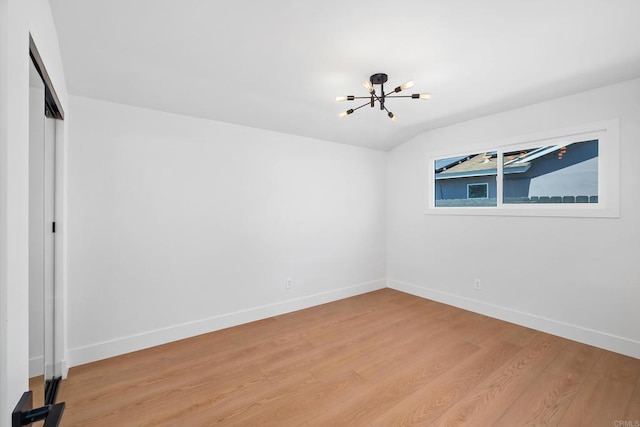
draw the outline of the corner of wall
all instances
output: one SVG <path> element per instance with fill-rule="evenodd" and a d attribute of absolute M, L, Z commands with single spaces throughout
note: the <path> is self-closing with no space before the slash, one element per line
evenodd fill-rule
<path fill-rule="evenodd" d="M 388 287 L 399 291 L 495 318 L 575 341 L 576 341 L 640 359 L 640 342 L 571 324 L 499 306 L 414 284 L 390 279 Z"/>

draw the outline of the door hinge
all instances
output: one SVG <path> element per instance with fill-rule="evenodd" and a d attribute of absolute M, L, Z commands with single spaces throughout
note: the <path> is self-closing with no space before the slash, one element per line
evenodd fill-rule
<path fill-rule="evenodd" d="M 55 233 L 56 231 L 56 222 L 52 222 L 52 233 Z"/>

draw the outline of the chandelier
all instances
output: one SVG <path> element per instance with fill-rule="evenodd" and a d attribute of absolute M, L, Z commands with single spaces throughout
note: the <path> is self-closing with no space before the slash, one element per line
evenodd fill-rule
<path fill-rule="evenodd" d="M 355 108 L 348 109 L 339 114 L 340 118 L 346 117 L 355 111 L 368 105 L 373 108 L 377 101 L 381 110 L 386 112 L 389 118 L 393 121 L 397 121 L 397 116 L 386 108 L 385 102 L 387 98 L 401 98 L 424 99 L 430 99 L 431 93 L 416 93 L 409 95 L 393 95 L 414 86 L 414 81 L 409 81 L 397 87 L 392 91 L 384 93 L 384 84 L 389 79 L 386 73 L 377 73 L 370 76 L 369 80 L 362 84 L 369 93 L 369 96 L 355 96 L 351 95 L 345 96 L 337 96 L 335 101 L 351 101 L 359 99 L 367 99 L 367 102 Z M 379 92 L 376 92 L 374 85 L 379 85 Z"/>

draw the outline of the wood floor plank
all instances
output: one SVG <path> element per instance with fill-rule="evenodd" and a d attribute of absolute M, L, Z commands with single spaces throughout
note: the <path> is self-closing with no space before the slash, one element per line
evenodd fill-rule
<path fill-rule="evenodd" d="M 498 339 L 498 340 L 511 343 L 521 347 L 528 345 L 540 332 L 535 330 L 518 325 L 513 324 L 505 322 L 509 327 L 494 338 Z"/>
<path fill-rule="evenodd" d="M 580 384 L 579 379 L 571 375 L 562 377 L 543 372 L 527 389 L 495 424 L 496 427 L 508 427 L 516 425 L 537 426 L 556 426 L 579 389 Z"/>
<path fill-rule="evenodd" d="M 323 340 L 318 341 L 318 336 L 310 337 L 307 333 L 303 336 L 314 345 L 314 349 L 308 352 L 296 354 L 282 359 L 262 368 L 266 375 L 271 376 L 302 369 L 308 369 L 317 377 L 321 379 L 334 375 L 340 375 L 352 370 L 351 364 L 356 364 L 358 359 L 372 353 L 377 354 L 381 346 L 390 345 L 397 337 L 391 330 L 411 322 L 416 323 L 417 328 L 424 323 L 416 319 L 409 313 L 400 313 L 393 318 L 393 322 L 389 321 L 389 312 L 382 316 L 382 312 L 376 312 L 369 318 L 360 319 L 351 322 L 345 321 L 347 325 L 351 324 L 353 328 L 359 328 L 360 332 L 356 334 L 341 323 L 332 323 L 334 332 L 323 331 Z M 327 341 L 327 334 L 332 334 L 332 338 Z"/>
<path fill-rule="evenodd" d="M 593 347 L 577 343 L 569 343 L 556 357 L 546 370 L 533 381 L 499 419 L 495 425 L 507 427 L 515 425 L 540 426 L 557 425 L 586 377 L 601 355 L 601 351 Z"/>
<path fill-rule="evenodd" d="M 434 322 L 425 316 L 408 315 L 403 317 L 395 318 L 393 323 L 387 322 L 374 329 L 372 334 L 364 334 L 361 340 L 352 340 L 345 349 L 333 357 L 320 361 L 310 368 L 310 372 L 316 377 L 322 380 L 337 374 L 341 374 L 348 371 L 354 371 L 361 373 L 362 367 L 378 362 L 383 354 L 386 359 L 391 354 L 395 355 L 394 360 L 402 354 L 407 353 L 412 348 L 418 350 L 424 346 L 425 335 L 423 331 Z M 410 357 L 415 358 L 415 351 Z"/>
<path fill-rule="evenodd" d="M 453 345 L 461 345 L 462 349 L 470 348 L 476 350 L 479 348 L 459 339 L 452 340 L 451 323 L 427 319 L 425 326 L 417 321 L 409 327 L 394 332 L 393 336 L 395 340 L 395 344 L 385 348 L 373 355 L 369 355 L 369 360 L 364 361 L 358 366 L 353 369 L 364 377 L 372 381 L 380 381 L 386 379 L 391 372 L 395 372 L 399 366 L 403 368 L 417 362 L 418 363 L 427 362 L 430 357 L 438 357 L 441 351 Z M 458 350 L 451 349 L 449 353 L 442 358 L 451 357 L 456 360 L 460 354 L 454 352 Z M 453 323 L 459 322 L 465 320 L 458 320 Z"/>
<path fill-rule="evenodd" d="M 486 346 L 490 346 L 494 344 L 497 336 L 503 333 L 511 327 L 508 323 L 504 322 L 484 316 L 477 315 L 473 318 L 469 319 L 464 326 L 464 330 L 460 332 L 461 337 L 464 341 L 472 343 L 482 347 Z"/>
<path fill-rule="evenodd" d="M 374 383 L 367 383 L 359 390 L 355 390 L 353 394 L 335 403 L 331 409 L 309 421 L 309 425 L 314 426 L 341 425 L 369 425 L 382 418 L 382 414 L 388 411 L 399 402 L 432 383 L 437 378 L 457 366 L 464 360 L 470 357 L 480 349 L 476 346 L 462 341 L 448 346 L 436 346 L 427 350 L 422 348 L 418 358 L 407 359 L 388 367 L 384 377 L 378 375 Z"/>
<path fill-rule="evenodd" d="M 640 366 L 635 358 L 611 352 L 603 352 L 602 356 L 592 371 L 601 375 L 605 378 L 615 381 L 621 381 L 635 385 L 635 384 L 640 376 Z"/>
<path fill-rule="evenodd" d="M 504 412 L 512 403 L 549 364 L 567 343 L 567 340 L 545 334 L 540 334 L 526 347 L 509 360 L 498 370 L 480 384 L 434 424 L 451 426 L 470 425 L 491 425 L 497 421 Z"/>
<path fill-rule="evenodd" d="M 374 426 L 405 425 L 425 425 L 447 411 L 481 382 L 502 366 L 521 349 L 511 344 L 505 343 L 500 343 L 490 349 L 484 348 L 476 352 L 473 357 L 466 358 L 454 367 L 413 392 L 410 396 L 405 397 L 370 424 Z"/>
<path fill-rule="evenodd" d="M 251 426 L 268 426 L 299 425 L 306 422 L 315 415 L 323 413 L 331 408 L 335 401 L 343 398 L 356 390 L 365 380 L 353 371 L 338 378 L 334 377 L 331 381 L 317 383 L 308 388 L 305 393 L 300 393 L 280 399 L 267 407 L 262 408 L 250 417 L 237 418 L 233 420 L 236 425 Z"/>
<path fill-rule="evenodd" d="M 145 370 L 139 369 L 136 383 L 131 383 L 131 377 L 122 377 L 115 371 L 112 376 L 103 376 L 93 384 L 85 381 L 79 389 L 83 392 L 82 397 L 69 404 L 70 409 L 75 405 L 81 406 L 98 399 L 108 402 L 116 402 L 125 395 L 132 395 L 133 399 L 142 401 L 153 396 L 174 388 L 179 388 L 195 380 L 200 381 L 204 378 L 214 380 L 234 375 L 239 372 L 255 371 L 257 375 L 264 376 L 259 370 L 261 365 L 267 360 L 280 360 L 283 355 L 303 351 L 311 346 L 304 341 L 288 343 L 288 346 L 264 345 L 248 347 L 253 351 L 232 351 L 233 358 L 226 354 L 220 356 L 212 349 L 210 356 L 202 355 L 193 358 L 180 361 L 174 361 L 172 365 L 160 368 L 153 364 L 149 364 Z M 105 411 L 111 404 L 105 403 L 102 407 Z"/>
<path fill-rule="evenodd" d="M 29 387 L 32 392 L 32 399 L 33 407 L 38 407 L 43 406 L 44 402 L 44 375 L 34 377 L 30 378 L 29 383 Z M 32 427 L 40 427 L 44 425 L 44 421 L 40 421 L 32 423 Z"/>
<path fill-rule="evenodd" d="M 70 369 L 69 377 L 60 384 L 59 400 L 67 403 L 62 426 L 248 426 L 259 425 L 300 426 L 475 425 L 564 425 L 571 426 L 612 425 L 614 420 L 637 419 L 640 396 L 640 361 L 390 289 L 373 292 L 81 366 Z"/>
<path fill-rule="evenodd" d="M 575 375 L 586 379 L 586 375 L 592 370 L 606 352 L 606 351 L 585 344 L 569 341 L 566 345 L 549 366 L 544 371 L 560 376 Z"/>
<path fill-rule="evenodd" d="M 637 421 L 640 426 L 640 379 L 639 377 L 635 387 L 634 392 L 630 400 L 624 419 L 629 420 Z"/>
<path fill-rule="evenodd" d="M 302 393 L 305 394 L 320 382 L 307 373 L 301 372 L 279 378 L 275 381 L 269 380 L 251 386 L 223 400 L 216 400 L 219 395 L 219 385 L 213 383 L 211 392 L 186 395 L 190 400 L 184 404 L 180 402 L 168 402 L 166 407 L 140 419 L 145 421 L 138 424 L 142 426 L 185 425 L 199 426 L 204 425 L 243 425 L 243 420 L 251 417 L 263 410 Z"/>
<path fill-rule="evenodd" d="M 612 380 L 598 373 L 591 372 L 576 395 L 560 421 L 560 425 L 595 426 L 613 425 L 615 420 L 624 420 L 625 415 L 633 393 L 634 385 L 627 382 Z"/>

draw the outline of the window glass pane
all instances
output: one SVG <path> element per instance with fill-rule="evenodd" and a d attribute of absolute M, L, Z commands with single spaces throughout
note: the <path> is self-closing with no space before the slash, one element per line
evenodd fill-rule
<path fill-rule="evenodd" d="M 552 203 L 598 203 L 598 140 L 591 140 L 559 145 L 552 145 L 504 153 L 503 160 L 503 204 Z"/>
<path fill-rule="evenodd" d="M 435 160 L 435 183 L 434 206 L 439 207 L 495 206 L 497 202 L 496 194 L 497 156 L 494 150 L 493 152 L 476 153 L 463 156 L 439 159 Z"/>
<path fill-rule="evenodd" d="M 481 184 L 467 184 L 467 198 L 471 199 L 472 198 L 481 198 L 485 199 L 488 198 L 488 184 L 485 183 Z"/>

